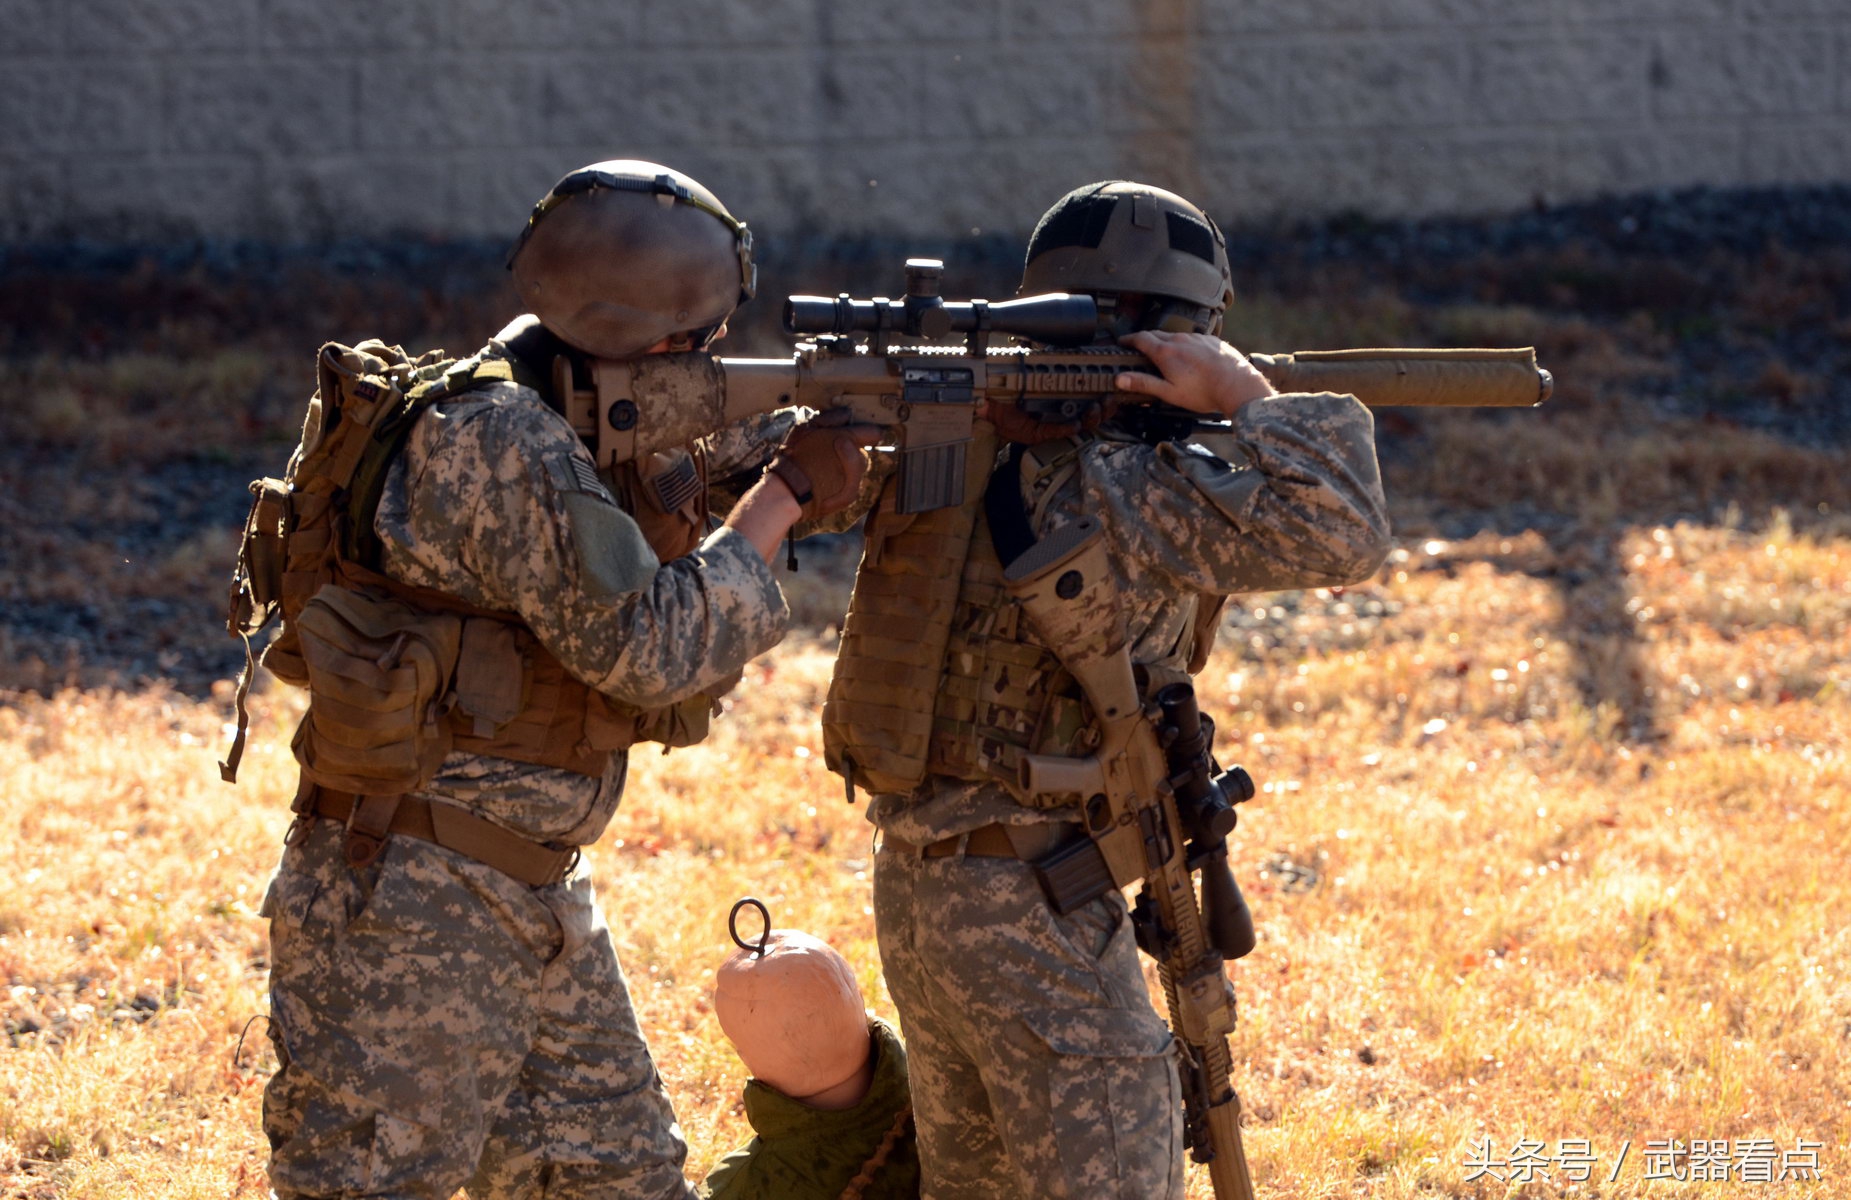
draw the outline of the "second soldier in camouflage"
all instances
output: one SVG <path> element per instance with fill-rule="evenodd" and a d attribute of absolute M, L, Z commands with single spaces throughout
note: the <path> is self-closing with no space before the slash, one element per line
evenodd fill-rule
<path fill-rule="evenodd" d="M 1348 395 L 1278 395 L 1239 353 L 1211 335 L 1232 295 L 1222 234 L 1195 205 L 1154 187 L 1118 182 L 1076 189 L 1045 215 L 1029 246 L 1023 292 L 1084 291 L 1100 298 L 1108 337 L 1120 336 L 1155 362 L 1163 376 L 1124 376 L 1118 385 L 1231 423 L 1213 442 L 1155 439 L 1124 419 L 1087 431 L 1041 427 L 1001 408 L 990 415 L 1009 451 L 986 459 L 962 518 L 897 515 L 887 494 L 875 505 L 824 721 L 830 763 L 876 794 L 869 813 L 882 838 L 875 866 L 875 915 L 883 968 L 907 1039 L 925 1198 L 1182 1197 L 1182 1107 L 1170 1033 L 1149 1002 L 1124 901 L 1116 889 L 1063 916 L 1051 909 L 1030 861 L 1084 834 L 1074 805 L 1024 793 L 1019 768 L 1024 754 L 1084 755 L 1098 737 L 1083 697 L 1060 663 L 1066 647 L 1041 645 L 1004 585 L 997 513 L 1037 538 L 1086 516 L 1100 522 L 1134 662 L 1152 689 L 1201 669 L 1224 597 L 1239 592 L 1344 585 L 1369 576 L 1387 553 L 1388 531 L 1368 409 Z"/>

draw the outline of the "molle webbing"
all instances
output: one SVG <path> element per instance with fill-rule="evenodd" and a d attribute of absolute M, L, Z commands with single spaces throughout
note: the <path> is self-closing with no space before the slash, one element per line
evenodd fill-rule
<path fill-rule="evenodd" d="M 1090 726 L 1077 689 L 1053 652 L 1033 640 L 1018 605 L 1003 587 L 1002 570 L 985 517 L 977 522 L 964 567 L 933 724 L 928 763 L 929 773 L 969 780 L 995 779 L 1014 787 L 1020 758 L 1026 752 L 1070 754 L 1080 750 Z"/>
<path fill-rule="evenodd" d="M 457 727 L 455 750 L 557 768 L 596 778 L 605 773 L 611 752 L 628 747 L 636 741 L 636 720 L 574 676 L 522 627 L 517 633 L 523 680 L 523 702 L 513 719 L 491 732 L 477 733 L 472 719 L 460 705 L 451 712 Z"/>
<path fill-rule="evenodd" d="M 979 507 L 976 503 L 995 458 L 995 434 L 988 422 L 979 422 L 966 459 L 965 504 L 905 516 L 892 511 L 896 484 L 890 479 L 867 521 L 866 545 L 843 629 L 837 663 L 822 715 L 826 763 L 855 783 L 877 793 L 908 792 L 925 779 L 936 703 L 965 563 Z"/>
<path fill-rule="evenodd" d="M 883 495 L 844 623 L 839 654 L 823 714 L 826 759 L 834 770 L 854 771 L 853 780 L 876 792 L 907 792 L 924 779 L 937 696 L 965 552 L 976 515 L 973 505 L 950 507 L 918 515 L 909 522 L 884 510 L 889 495 Z M 891 520 L 906 527 L 890 535 L 877 528 Z"/>
<path fill-rule="evenodd" d="M 1037 641 L 1018 602 L 1007 591 L 986 507 L 1008 521 L 1009 537 L 1033 536 L 1023 513 L 1001 511 L 1004 500 L 1019 506 L 1025 469 L 1048 495 L 1077 467 L 1078 442 L 1012 455 L 997 472 L 986 506 L 983 474 L 996 459 L 993 446 L 971 454 L 965 504 L 907 518 L 888 511 L 889 491 L 868 520 L 868 545 L 857 577 L 824 716 L 826 762 L 837 772 L 853 763 L 853 782 L 876 792 L 909 793 L 929 774 L 964 780 L 999 782 L 1028 804 L 1061 803 L 1071 797 L 1024 795 L 1019 786 L 1018 765 L 1026 753 L 1074 756 L 1088 754 L 1100 733 L 1077 685 L 1056 652 Z M 1180 663 L 1212 633 L 1215 604 L 1172 652 Z M 1152 687 L 1188 676 L 1173 667 L 1139 666 Z"/>
<path fill-rule="evenodd" d="M 464 641 L 453 681 L 454 706 L 450 711 L 454 750 L 561 769 L 596 778 L 604 774 L 610 753 L 635 743 L 637 719 L 573 676 L 512 613 L 486 610 L 439 591 L 405 584 L 375 571 L 343 562 L 336 579 L 342 587 L 384 590 L 422 609 L 455 613 L 466 618 Z M 500 705 L 485 704 L 483 680 L 496 690 L 507 689 Z M 470 628 L 487 624 L 500 636 L 474 637 Z"/>
<path fill-rule="evenodd" d="M 308 686 L 298 619 L 314 595 L 327 586 L 396 598 L 423 612 L 455 614 L 464 618 L 464 642 L 446 698 L 451 748 L 599 777 L 608 768 L 609 754 L 636 741 L 639 716 L 612 703 L 573 676 L 511 613 L 486 610 L 432 589 L 409 586 L 376 570 L 382 551 L 372 525 L 388 472 L 419 418 L 432 402 L 501 380 L 537 386 L 522 366 L 492 349 L 461 362 L 448 362 L 437 352 L 412 361 L 400 349 L 374 341 L 353 349 L 331 344 L 321 350 L 319 390 L 311 405 L 303 439 L 283 481 L 264 481 L 264 499 L 277 508 L 276 603 L 244 626 L 248 636 L 273 614 L 281 614 L 283 627 L 262 656 L 264 664 L 287 683 Z M 242 711 L 239 738 L 225 769 L 233 773 L 242 739 Z M 311 709 L 324 699 L 311 693 Z"/>

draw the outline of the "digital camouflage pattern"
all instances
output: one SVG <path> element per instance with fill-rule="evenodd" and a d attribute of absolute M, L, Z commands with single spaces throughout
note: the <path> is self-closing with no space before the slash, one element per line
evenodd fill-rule
<path fill-rule="evenodd" d="M 1168 1032 L 1149 1004 L 1123 900 L 1116 891 L 1065 917 L 1053 915 L 1029 866 L 1018 860 L 961 855 L 924 859 L 908 849 L 995 823 L 1023 825 L 1078 818 L 1073 808 L 1028 808 L 999 783 L 931 776 L 911 794 L 877 796 L 869 809 L 886 842 L 875 860 L 875 908 L 883 970 L 907 1035 L 926 1200 L 975 1200 L 992 1197 L 1181 1197 L 1181 1099 Z M 1183 670 L 1198 604 L 1232 593 L 1353 584 L 1378 568 L 1390 544 L 1369 411 L 1351 396 L 1280 395 L 1247 403 L 1232 418 L 1233 433 L 1208 445 L 1147 444 L 1104 430 L 1075 441 L 1074 469 L 1031 474 L 1023 499 L 1037 537 L 1084 514 L 1099 519 L 1127 621 L 1133 662 Z"/>
<path fill-rule="evenodd" d="M 265 1092 L 264 1119 L 276 1196 L 446 1199 L 467 1183 L 472 1200 L 692 1196 L 679 1171 L 686 1149 L 642 1037 L 584 867 L 557 885 L 532 889 L 485 865 L 415 838 L 392 837 L 377 863 L 357 872 L 342 859 L 340 826 L 320 819 L 296 831 L 271 883 L 272 1035 L 282 1065 Z M 743 536 L 722 528 L 686 557 L 659 564 L 569 425 L 529 388 L 496 382 L 439 402 L 420 418 L 388 475 L 375 522 L 387 575 L 489 609 L 516 613 L 575 677 L 638 709 L 715 689 L 782 635 L 789 615 L 769 568 Z M 466 753 L 451 753 L 421 796 L 465 807 L 526 837 L 583 846 L 601 834 L 621 798 L 626 757 L 615 752 L 601 778 Z"/>
<path fill-rule="evenodd" d="M 271 1185 L 280 1200 L 315 1197 L 446 1200 L 466 1182 L 473 1200 L 546 1195 L 554 1200 L 684 1197 L 693 1194 L 681 1176 L 685 1145 L 631 1007 L 623 977 L 584 867 L 558 885 L 533 890 L 486 866 L 416 839 L 393 838 L 376 864 L 358 873 L 345 863 L 339 825 L 320 820 L 285 853 L 262 909 L 272 922 L 272 1035 L 281 1065 L 266 1089 L 264 1127 L 272 1143 Z"/>
<path fill-rule="evenodd" d="M 375 521 L 386 573 L 404 582 L 434 589 L 482 607 L 516 613 L 574 676 L 621 702 L 646 709 L 715 687 L 781 638 L 789 613 L 770 569 L 745 537 L 722 527 L 685 558 L 658 564 L 613 498 L 576 433 L 534 391 L 511 383 L 497 383 L 439 403 L 419 421 L 389 474 Z M 460 802 L 527 836 L 584 845 L 596 839 L 615 810 L 623 778 L 617 762 L 602 781 L 499 759 L 452 754 L 423 795 Z"/>
<path fill-rule="evenodd" d="M 1012 858 L 924 858 L 888 846 L 877 852 L 873 901 L 883 969 L 905 1029 L 926 1200 L 995 1200 L 1044 1197 L 1066 1200 L 1179 1200 L 1183 1193 L 1181 1099 L 1169 1031 L 1149 1006 L 1123 897 L 1114 890 L 1065 917 L 1050 912 L 1029 866 Z"/>

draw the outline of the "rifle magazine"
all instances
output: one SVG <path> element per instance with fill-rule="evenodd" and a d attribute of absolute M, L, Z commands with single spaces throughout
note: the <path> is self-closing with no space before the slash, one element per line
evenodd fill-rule
<path fill-rule="evenodd" d="M 1104 855 L 1090 838 L 1080 838 L 1036 860 L 1031 864 L 1051 907 L 1060 915 L 1068 914 L 1113 889 L 1115 885 Z"/>
<path fill-rule="evenodd" d="M 964 497 L 966 459 L 969 442 L 955 442 L 902 451 L 898 468 L 897 499 L 895 511 L 901 514 L 921 513 L 960 504 Z"/>

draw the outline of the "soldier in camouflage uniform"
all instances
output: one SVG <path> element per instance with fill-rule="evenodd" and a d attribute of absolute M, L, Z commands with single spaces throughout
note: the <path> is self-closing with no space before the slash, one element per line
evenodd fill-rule
<path fill-rule="evenodd" d="M 1023 794 L 1016 770 L 1023 753 L 1085 754 L 1090 716 L 1053 648 L 1040 645 L 1002 584 L 996 532 L 980 512 L 957 590 L 921 783 L 875 796 L 869 815 L 881 833 L 875 868 L 875 914 L 882 965 L 906 1035 L 926 1200 L 1016 1197 L 1182 1197 L 1181 1102 L 1170 1034 L 1149 1003 L 1125 903 L 1116 889 L 1063 917 L 1051 910 L 1029 862 L 1084 834 L 1072 804 L 1052 806 Z M 1343 585 L 1368 577 L 1387 553 L 1388 532 L 1368 410 L 1349 395 L 1279 395 L 1240 353 L 1211 335 L 1232 295 L 1223 236 L 1197 207 L 1160 189 L 1116 181 L 1070 192 L 1040 222 L 1029 247 L 1022 292 L 1087 291 L 1100 299 L 1106 339 L 1119 336 L 1152 359 L 1162 376 L 1125 375 L 1117 386 L 1232 422 L 1232 436 L 1210 444 L 1158 439 L 1120 416 L 1091 431 L 1035 427 L 1000 409 L 990 415 L 1003 441 L 1018 443 L 997 468 L 1035 538 L 1085 515 L 1101 522 L 1129 630 L 1132 660 L 1154 687 L 1201 668 L 1223 599 L 1232 593 Z M 908 550 L 922 535 L 883 500 L 875 507 L 824 727 L 832 765 L 880 761 L 905 721 L 867 700 L 867 680 L 895 679 L 906 653 L 855 611 L 882 580 L 906 580 Z"/>
<path fill-rule="evenodd" d="M 765 475 L 707 535 L 704 508 L 678 522 L 674 505 L 627 512 L 612 494 L 635 495 L 640 477 L 602 472 L 560 409 L 554 385 L 584 371 L 589 360 L 704 349 L 751 286 L 750 236 L 702 186 L 666 168 L 626 160 L 570 174 L 543 201 L 510 265 L 534 317 L 518 321 L 449 378 L 462 380 L 420 415 L 389 469 L 371 526 L 380 544 L 377 584 L 427 607 L 468 613 L 458 674 L 510 682 L 502 711 L 478 699 L 433 778 L 390 803 L 391 822 L 371 846 L 356 828 L 372 798 L 320 786 L 306 759 L 304 796 L 262 911 L 270 918 L 272 1030 L 281 1066 L 265 1091 L 264 1119 L 276 1196 L 445 1200 L 465 1184 L 472 1198 L 685 1197 L 684 1142 L 637 1023 L 608 930 L 575 849 L 595 842 L 616 809 L 625 780 L 625 743 L 645 736 L 684 743 L 690 733 L 647 733 L 663 723 L 704 725 L 708 701 L 783 634 L 789 613 L 767 564 L 790 525 L 852 499 L 864 461 L 853 434 L 830 428 L 793 432 Z M 538 882 L 509 872 L 535 856 L 558 865 Z M 311 687 L 311 710 L 334 702 Z"/>

